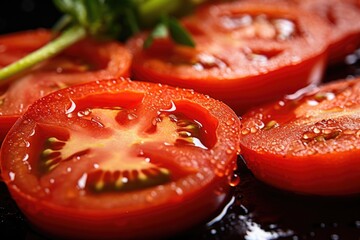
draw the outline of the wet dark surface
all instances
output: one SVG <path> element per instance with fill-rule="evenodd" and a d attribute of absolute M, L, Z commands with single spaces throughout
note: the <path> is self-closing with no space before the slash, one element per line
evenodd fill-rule
<path fill-rule="evenodd" d="M 323 239 L 336 240 L 341 239 L 360 240 L 360 197 L 333 198 L 301 196 L 277 190 L 267 186 L 256 180 L 239 159 L 241 183 L 235 188 L 233 196 L 221 215 L 210 223 L 199 226 L 188 232 L 173 237 L 176 239 L 249 239 L 253 240 L 272 239 L 291 239 L 295 240 L 306 239 Z M 50 1 L 35 1 L 25 0 L 23 1 L 0 1 L 0 33 L 10 32 L 38 27 L 50 27 L 59 16 Z M 9 195 L 4 183 L 0 183 L 0 239 L 37 239 L 42 240 L 47 239 L 31 228 Z M 326 81 L 350 77 L 360 75 L 360 63 L 359 59 L 360 53 L 356 52 L 347 58 L 347 64 L 332 67 L 327 72 Z"/>
<path fill-rule="evenodd" d="M 239 160 L 241 182 L 234 190 L 233 196 L 223 212 L 215 219 L 209 223 L 196 227 L 188 232 L 174 236 L 172 240 L 185 239 L 247 239 L 252 240 L 291 239 L 295 240 L 306 239 L 323 239 L 336 240 L 341 239 L 360 240 L 360 197 L 333 198 L 325 197 L 319 197 L 301 196 L 274 189 L 263 184 L 256 180 Z M 0 239 L 31 239 L 46 240 L 46 238 L 32 229 L 11 198 L 4 184 L 0 182 Z"/>

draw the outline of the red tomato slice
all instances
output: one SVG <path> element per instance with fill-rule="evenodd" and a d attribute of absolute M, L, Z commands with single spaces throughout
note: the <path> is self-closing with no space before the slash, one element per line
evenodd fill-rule
<path fill-rule="evenodd" d="M 269 184 L 282 189 L 306 194 L 325 195 L 347 195 L 360 193 L 360 164 L 359 160 L 360 152 L 360 79 L 332 83 L 321 87 L 305 90 L 297 95 L 290 95 L 280 101 L 249 112 L 243 116 L 242 123 L 241 146 L 243 156 L 248 166 L 257 178 Z"/>
<path fill-rule="evenodd" d="M 236 2 L 208 5 L 200 9 L 192 16 L 182 21 L 192 34 L 196 43 L 196 49 L 175 45 L 168 39 L 157 40 L 149 49 L 143 50 L 144 35 L 133 38 L 127 44 L 134 54 L 132 69 L 135 78 L 142 80 L 153 81 L 194 89 L 223 101 L 233 108 L 237 113 L 241 113 L 252 106 L 257 105 L 295 91 L 312 83 L 318 83 L 322 76 L 325 64 L 327 41 L 324 41 L 329 30 L 327 25 L 320 19 L 315 16 L 291 7 L 270 5 L 263 3 L 256 3 L 236 1 Z"/>
<path fill-rule="evenodd" d="M 140 239 L 156 237 L 173 234 L 208 220 L 226 201 L 230 187 L 228 179 L 236 165 L 237 154 L 239 145 L 240 125 L 236 114 L 223 103 L 192 91 L 156 84 L 123 80 L 107 80 L 70 87 L 48 95 L 32 104 L 6 136 L 1 151 L 1 170 L 2 176 L 17 204 L 35 227 L 50 236 L 66 238 L 86 239 L 131 238 Z"/>
<path fill-rule="evenodd" d="M 56 57 L 44 62 L 22 75 L 18 77 L 8 85 L 0 88 L 0 141 L 2 140 L 9 129 L 19 116 L 27 109 L 28 105 L 43 96 L 55 90 L 83 82 L 93 81 L 100 79 L 128 76 L 131 62 L 131 55 L 128 50 L 118 43 L 114 42 L 107 42 L 97 43 L 89 39 L 81 42 L 75 45 Z M 50 32 L 45 30 L 37 30 L 0 36 L 0 68 L 9 64 L 46 44 L 52 37 Z"/>
<path fill-rule="evenodd" d="M 308 0 L 298 0 L 299 5 L 306 10 L 313 12 L 324 19 L 329 26 L 331 27 L 329 53 L 329 63 L 333 64 L 345 61 L 344 60 L 345 56 L 355 51 L 360 45 L 360 13 L 359 8 L 354 7 L 354 5 L 347 1 L 337 0 L 322 0 L 318 1 Z"/>

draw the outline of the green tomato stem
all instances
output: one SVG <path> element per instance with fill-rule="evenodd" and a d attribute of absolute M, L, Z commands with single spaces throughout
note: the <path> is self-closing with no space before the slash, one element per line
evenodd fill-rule
<path fill-rule="evenodd" d="M 76 42 L 82 39 L 86 36 L 86 30 L 80 26 L 74 26 L 63 32 L 59 37 L 58 37 L 41 48 L 33 52 L 21 59 L 1 69 L 0 70 L 0 85 L 5 82 L 6 79 L 37 64 L 38 63 L 50 58 L 61 52 L 61 51 L 70 46 Z"/>

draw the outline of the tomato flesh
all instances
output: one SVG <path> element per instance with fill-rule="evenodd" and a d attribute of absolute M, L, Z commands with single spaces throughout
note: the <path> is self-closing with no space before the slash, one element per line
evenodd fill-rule
<path fill-rule="evenodd" d="M 326 60 L 326 52 L 327 42 L 323 41 L 329 29 L 323 21 L 315 16 L 291 7 L 270 5 L 263 3 L 238 2 L 210 4 L 198 9 L 193 15 L 182 20 L 183 25 L 191 32 L 196 44 L 196 49 L 176 45 L 168 39 L 157 39 L 149 49 L 143 49 L 143 44 L 146 34 L 140 35 L 130 40 L 127 44 L 134 54 L 132 69 L 133 74 L 138 80 L 154 81 L 193 89 L 225 102 L 239 114 L 243 113 L 250 107 L 275 99 L 304 87 L 311 83 L 318 83 L 322 76 Z"/>
<path fill-rule="evenodd" d="M 359 116 L 360 106 L 359 96 L 360 92 L 360 79 L 346 81 L 346 80 L 322 86 L 304 89 L 302 93 L 288 96 L 280 101 L 249 112 L 242 117 L 241 146 L 243 156 L 249 168 L 262 181 L 279 188 L 304 194 L 327 195 L 348 195 L 360 193 L 360 165 L 357 160 L 360 153 L 360 120 Z"/>
<path fill-rule="evenodd" d="M 59 55 L 38 65 L 20 76 L 16 76 L 10 83 L 0 88 L 0 120 L 1 126 L 0 139 L 3 139 L 9 129 L 16 120 L 27 108 L 31 103 L 40 98 L 53 91 L 67 87 L 75 84 L 102 79 L 128 76 L 131 62 L 131 55 L 123 46 L 115 42 L 96 42 L 90 39 L 87 39 L 71 47 Z M 0 66 L 3 67 L 17 60 L 42 46 L 51 40 L 51 32 L 43 30 L 28 31 L 0 36 L 1 55 L 0 60 Z"/>
<path fill-rule="evenodd" d="M 329 0 L 323 1 L 315 1 L 307 0 L 305 1 L 299 1 L 299 5 L 306 10 L 310 11 L 319 16 L 330 26 L 332 30 L 330 35 L 329 54 L 329 64 L 333 65 L 344 61 L 346 56 L 352 53 L 360 46 L 359 42 L 360 32 L 360 10 L 348 1 Z"/>
<path fill-rule="evenodd" d="M 67 238 L 106 239 L 156 237 L 168 236 L 180 232 L 205 221 L 219 210 L 227 199 L 230 190 L 229 179 L 232 172 L 235 168 L 239 143 L 240 127 L 239 120 L 234 112 L 223 103 L 192 91 L 154 84 L 124 80 L 108 80 L 70 87 L 48 95 L 35 102 L 16 123 L 5 139 L 1 151 L 1 170 L 2 176 L 17 204 L 35 227 L 50 236 Z"/>

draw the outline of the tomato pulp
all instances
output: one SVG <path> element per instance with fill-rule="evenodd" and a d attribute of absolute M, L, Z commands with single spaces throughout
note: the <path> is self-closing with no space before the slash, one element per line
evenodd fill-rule
<path fill-rule="evenodd" d="M 96 42 L 88 39 L 76 44 L 55 57 L 39 64 L 27 72 L 13 78 L 8 84 L 0 87 L 0 141 L 2 140 L 10 128 L 19 116 L 26 110 L 29 105 L 37 99 L 53 91 L 70 86 L 74 84 L 108 78 L 128 76 L 132 57 L 126 48 L 115 42 Z M 39 30 L 21 32 L 0 36 L 0 67 L 3 67 L 17 60 L 44 45 L 51 40 L 52 36 L 50 32 L 46 30 L 41 29 Z"/>
<path fill-rule="evenodd" d="M 1 170 L 2 176 L 17 204 L 35 227 L 50 236 L 81 239 L 146 238 L 164 236 L 182 231 L 209 219 L 226 201 L 230 189 L 229 178 L 236 167 L 240 130 L 239 120 L 234 112 L 223 103 L 192 91 L 163 85 L 125 80 L 106 80 L 67 88 L 48 95 L 35 102 L 19 119 L 4 140 L 1 152 Z"/>
<path fill-rule="evenodd" d="M 290 6 L 236 1 L 237 2 L 210 4 L 199 8 L 193 15 L 182 20 L 183 25 L 190 31 L 196 43 L 196 49 L 177 45 L 168 39 L 157 39 L 149 49 L 144 49 L 143 44 L 146 37 L 145 33 L 129 40 L 127 45 L 134 54 L 132 71 L 136 79 L 150 81 L 154 81 L 193 89 L 225 102 L 239 114 L 243 113 L 250 107 L 281 97 L 285 94 L 291 93 L 311 83 L 317 83 L 321 80 L 326 62 L 326 51 L 328 43 L 326 39 L 329 29 L 327 25 L 318 17 Z"/>
<path fill-rule="evenodd" d="M 323 195 L 351 195 L 360 193 L 360 165 L 359 161 L 360 151 L 360 79 L 336 82 L 316 88 L 305 90 L 300 94 L 288 96 L 282 100 L 251 111 L 244 115 L 242 119 L 241 142 L 242 153 L 247 165 L 257 178 L 273 186 L 290 191 L 306 194 Z"/>

